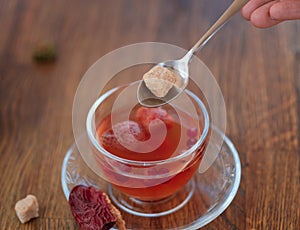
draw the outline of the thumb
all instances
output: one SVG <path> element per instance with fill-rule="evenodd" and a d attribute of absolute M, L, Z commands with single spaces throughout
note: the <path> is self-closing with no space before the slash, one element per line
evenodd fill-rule
<path fill-rule="evenodd" d="M 300 19 L 300 1 L 290 0 L 286 0 L 288 1 L 281 1 L 276 3 L 272 5 L 269 11 L 270 15 L 271 18 L 275 20 L 281 21 L 286 20 L 293 20 Z"/>

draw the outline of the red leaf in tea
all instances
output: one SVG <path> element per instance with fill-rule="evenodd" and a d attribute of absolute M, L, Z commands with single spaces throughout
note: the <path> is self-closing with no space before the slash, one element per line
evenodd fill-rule
<path fill-rule="evenodd" d="M 100 191 L 96 191 L 93 187 L 87 187 L 82 185 L 78 185 L 73 188 L 70 194 L 69 199 L 69 204 L 71 208 L 72 213 L 76 221 L 82 229 L 92 229 L 107 230 L 111 228 L 115 225 L 118 220 L 114 206 L 110 202 L 106 194 Z"/>

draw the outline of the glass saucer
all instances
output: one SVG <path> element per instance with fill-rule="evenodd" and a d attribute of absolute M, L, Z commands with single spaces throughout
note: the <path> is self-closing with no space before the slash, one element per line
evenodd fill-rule
<path fill-rule="evenodd" d="M 241 173 L 241 165 L 238 153 L 231 141 L 224 135 L 224 141 L 221 150 L 213 164 L 203 173 L 198 173 L 192 178 L 191 182 L 194 186 L 194 190 L 189 199 L 180 209 L 167 215 L 155 217 L 145 217 L 141 216 L 135 217 L 131 214 L 121 209 L 122 215 L 126 223 L 127 229 L 172 229 L 181 230 L 196 229 L 202 227 L 215 219 L 229 206 L 236 194 L 240 183 Z M 95 174 L 84 162 L 75 144 L 67 151 L 63 162 L 62 169 L 61 180 L 63 191 L 67 199 L 72 188 L 79 184 L 94 187 L 109 194 L 110 187 L 108 183 L 100 177 Z M 162 221 L 164 218 L 177 221 Z"/>

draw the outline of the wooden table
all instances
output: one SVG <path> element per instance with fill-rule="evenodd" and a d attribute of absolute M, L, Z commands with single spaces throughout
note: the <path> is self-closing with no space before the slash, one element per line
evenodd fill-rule
<path fill-rule="evenodd" d="M 110 51 L 129 44 L 147 41 L 165 42 L 188 49 L 218 17 L 231 1 L 203 0 L 161 0 L 143 1 L 138 0 L 86 1 L 39 1 L 35 0 L 17 1 L 0 0 L 0 185 L 0 229 L 73 229 L 77 228 L 62 191 L 60 180 L 62 162 L 67 150 L 73 142 L 72 125 L 72 105 L 75 92 L 80 80 L 85 72 L 96 60 Z M 296 21 L 283 23 L 270 29 L 258 29 L 242 19 L 241 15 L 236 15 L 207 45 L 199 55 L 215 76 L 223 93 L 227 110 L 227 134 L 237 147 L 242 165 L 242 177 L 240 187 L 234 200 L 222 215 L 208 225 L 203 229 L 300 229 L 300 202 L 299 198 L 300 184 L 300 56 L 300 22 Z M 35 194 L 40 202 L 40 217 L 24 225 L 20 224 L 14 212 L 14 204 L 29 193 Z M 32 58 L 33 51 L 38 44 L 45 41 L 51 41 L 57 46 L 57 58 L 53 63 L 42 64 L 36 63 Z"/>

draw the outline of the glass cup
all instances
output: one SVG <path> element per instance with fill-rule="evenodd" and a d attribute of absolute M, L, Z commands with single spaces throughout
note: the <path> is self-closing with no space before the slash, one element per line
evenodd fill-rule
<path fill-rule="evenodd" d="M 149 127 L 150 137 L 144 141 L 134 142 L 133 146 L 122 146 L 117 154 L 110 152 L 101 143 L 99 132 L 100 127 L 109 127 L 113 130 L 114 125 L 124 124 L 130 136 L 130 128 L 126 126 L 129 120 L 135 120 L 135 115 L 141 106 L 136 101 L 136 91 L 139 81 L 129 84 L 117 87 L 109 90 L 98 98 L 89 110 L 86 122 L 87 133 L 94 158 L 99 169 L 99 175 L 110 184 L 109 193 L 114 202 L 122 209 L 134 214 L 146 216 L 155 216 L 164 215 L 175 211 L 188 201 L 193 192 L 194 186 L 190 180 L 198 169 L 209 139 L 209 116 L 204 104 L 195 94 L 187 90 L 176 100 L 160 108 L 170 114 L 174 120 L 170 129 L 169 124 L 153 122 L 154 128 Z M 113 141 L 112 145 L 122 145 L 122 139 L 117 143 Z"/>

